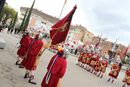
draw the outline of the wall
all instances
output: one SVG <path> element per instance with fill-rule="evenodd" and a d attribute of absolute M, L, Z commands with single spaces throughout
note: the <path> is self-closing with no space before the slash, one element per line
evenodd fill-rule
<path fill-rule="evenodd" d="M 31 27 L 35 26 L 37 19 L 33 17 L 31 18 L 33 19 L 31 19 L 29 27 Z"/>

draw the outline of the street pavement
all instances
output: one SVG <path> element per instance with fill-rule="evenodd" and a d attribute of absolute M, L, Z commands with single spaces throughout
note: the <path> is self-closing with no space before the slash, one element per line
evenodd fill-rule
<path fill-rule="evenodd" d="M 0 49 L 0 87 L 41 87 L 41 83 L 44 76 L 47 70 L 47 66 L 50 60 L 54 54 L 55 53 L 53 53 L 47 49 L 43 54 L 41 57 L 39 64 L 35 73 L 35 79 L 34 79 L 37 83 L 37 85 L 33 85 L 29 83 L 28 84 L 28 79 L 25 79 L 23 78 L 25 74 L 25 69 L 21 69 L 16 66 L 15 63 L 17 59 L 17 48 L 12 52 L 17 43 L 20 41 L 20 35 L 7 34 L 6 32 L 7 28 L 4 32 L 0 33 L 0 38 L 2 38 L 5 40 L 6 44 L 6 45 L 5 49 Z M 67 60 L 67 70 L 63 78 L 62 79 L 62 87 L 122 87 L 122 80 L 124 77 L 125 72 L 123 71 L 121 71 L 118 77 L 115 81 L 114 84 L 108 83 L 107 84 L 108 77 L 109 79 L 108 73 L 110 72 L 110 68 L 107 68 L 103 78 L 102 79 L 89 72 L 82 68 L 76 65 L 77 61 L 77 57 L 70 55 L 69 56 Z"/>

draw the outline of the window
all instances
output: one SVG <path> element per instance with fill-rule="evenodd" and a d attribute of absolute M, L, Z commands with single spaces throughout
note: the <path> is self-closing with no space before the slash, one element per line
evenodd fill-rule
<path fill-rule="evenodd" d="M 89 34 L 86 35 L 89 36 Z"/>
<path fill-rule="evenodd" d="M 88 39 L 89 38 L 86 38 L 86 42 Z"/>
<path fill-rule="evenodd" d="M 42 21 L 41 23 L 43 24 L 47 24 L 46 23 Z"/>
<path fill-rule="evenodd" d="M 19 18 L 22 20 L 23 22 L 23 18 Z"/>
<path fill-rule="evenodd" d="M 25 14 L 21 13 L 22 16 L 25 16 L 23 15 Z"/>

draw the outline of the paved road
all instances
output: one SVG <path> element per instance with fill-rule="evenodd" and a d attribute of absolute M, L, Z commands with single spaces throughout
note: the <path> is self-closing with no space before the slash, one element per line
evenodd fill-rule
<path fill-rule="evenodd" d="M 28 83 L 28 79 L 24 79 L 25 70 L 23 69 L 19 69 L 15 64 L 17 57 L 17 53 L 16 55 L 17 49 L 14 50 L 14 52 L 12 52 L 17 42 L 19 42 L 20 38 L 18 35 L 14 35 L 6 34 L 6 31 L 2 33 L 0 33 L 0 38 L 3 38 L 5 40 L 6 44 L 6 45 L 5 49 L 0 49 L 0 87 L 41 87 L 40 85 L 43 78 L 46 72 L 46 68 L 48 63 L 53 55 L 55 54 L 48 50 L 47 50 L 44 52 L 40 60 L 40 62 L 37 69 L 35 73 L 35 80 L 37 83 L 37 85 L 33 85 Z M 76 65 L 77 61 L 77 58 L 73 56 L 69 56 L 69 58 L 67 60 L 68 64 L 67 65 L 67 70 L 65 75 L 62 80 L 62 87 L 123 87 L 120 85 L 111 85 L 106 83 L 108 78 L 108 73 L 110 72 L 110 68 L 107 68 L 106 73 L 105 73 L 103 78 L 101 79 L 94 75 L 82 68 Z M 120 72 L 119 78 L 115 80 L 115 83 L 121 83 L 122 80 L 124 76 L 124 72 Z M 102 82 L 102 85 L 99 83 Z"/>

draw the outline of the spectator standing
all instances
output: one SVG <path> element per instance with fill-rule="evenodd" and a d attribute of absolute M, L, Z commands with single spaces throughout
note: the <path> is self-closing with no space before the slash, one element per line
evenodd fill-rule
<path fill-rule="evenodd" d="M 2 29 L 2 27 L 1 22 L 0 24 L 0 33 Z"/>
<path fill-rule="evenodd" d="M 14 33 L 15 34 L 16 34 L 18 29 L 17 28 L 16 26 Z"/>
<path fill-rule="evenodd" d="M 11 28 L 11 30 L 10 34 L 12 34 L 13 30 L 13 28 Z"/>
<path fill-rule="evenodd" d="M 9 25 L 7 33 L 9 33 L 11 29 L 11 25 L 10 27 Z"/>

